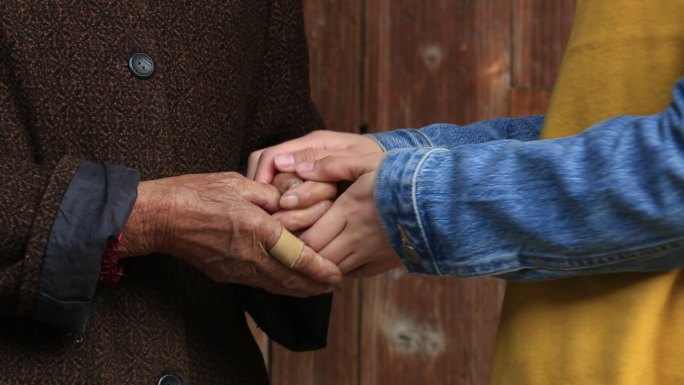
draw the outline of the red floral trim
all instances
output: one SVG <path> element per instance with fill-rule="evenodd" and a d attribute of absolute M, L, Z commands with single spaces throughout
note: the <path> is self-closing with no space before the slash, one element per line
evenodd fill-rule
<path fill-rule="evenodd" d="M 110 238 L 107 243 L 106 249 L 102 257 L 101 264 L 101 270 L 99 278 L 99 282 L 102 287 L 112 288 L 116 286 L 120 280 L 123 274 L 123 270 L 118 262 L 118 249 L 122 234 L 119 234 L 118 236 Z"/>

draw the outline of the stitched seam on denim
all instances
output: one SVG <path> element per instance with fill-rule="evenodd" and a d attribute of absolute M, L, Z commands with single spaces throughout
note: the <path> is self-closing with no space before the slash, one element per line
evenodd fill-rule
<path fill-rule="evenodd" d="M 420 130 L 415 130 L 420 136 L 424 138 L 427 142 L 429 146 L 427 147 L 435 147 L 434 143 L 431 140 L 431 139 Z"/>
<path fill-rule="evenodd" d="M 387 152 L 387 148 L 384 145 L 375 135 L 369 134 L 367 134 L 363 135 L 371 139 L 377 143 L 380 147 L 383 152 Z"/>
<path fill-rule="evenodd" d="M 591 255 L 576 259 L 565 257 L 541 256 L 540 259 L 548 261 L 549 265 L 544 266 L 544 269 L 560 271 L 570 271 L 610 265 L 646 258 L 655 258 L 667 255 L 684 249 L 684 238 L 678 238 L 656 244 L 641 247 L 630 250 L 622 250 L 605 253 Z M 566 266 L 563 266 L 556 261 L 564 262 Z"/>
<path fill-rule="evenodd" d="M 417 164 L 412 177 L 412 202 L 417 224 L 420 230 L 423 241 L 425 244 L 425 248 L 430 256 L 431 262 L 434 268 L 438 275 L 442 275 L 439 267 L 437 263 L 434 255 L 430 247 L 425 230 L 422 222 L 420 216 L 417 203 L 417 191 L 416 181 L 420 170 L 423 165 L 426 161 L 429 156 L 434 152 L 441 151 L 447 151 L 443 149 L 437 148 L 431 150 L 427 152 Z"/>
<path fill-rule="evenodd" d="M 616 254 L 627 254 L 627 256 L 620 257 L 614 255 L 617 253 L 607 253 L 590 256 L 576 261 L 574 266 L 562 266 L 544 265 L 542 269 L 535 268 L 534 264 L 526 264 L 519 265 L 503 262 L 492 262 L 485 264 L 478 264 L 474 266 L 458 267 L 453 267 L 448 269 L 450 274 L 474 276 L 477 275 L 489 275 L 493 274 L 497 275 L 510 273 L 522 270 L 533 269 L 540 271 L 549 271 L 573 273 L 574 272 L 580 272 L 584 270 L 611 266 L 622 263 L 627 263 L 645 257 L 654 258 L 684 249 L 684 237 L 673 240 L 656 245 L 638 249 L 627 252 L 620 252 Z M 652 251 L 652 247 L 666 247 L 675 243 L 675 247 L 667 248 L 666 250 Z M 566 259 L 569 257 L 540 257 L 543 259 Z M 636 255 L 628 255 L 636 252 Z M 645 254 L 640 256 L 639 252 Z"/>

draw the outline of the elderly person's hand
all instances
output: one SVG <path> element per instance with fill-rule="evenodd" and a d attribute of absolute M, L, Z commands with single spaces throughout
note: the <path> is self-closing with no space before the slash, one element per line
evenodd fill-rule
<path fill-rule="evenodd" d="M 269 255 L 268 251 L 274 246 L 284 227 L 268 213 L 278 211 L 280 194 L 276 187 L 252 181 L 234 172 L 222 173 L 187 175 L 143 182 L 138 187 L 138 198 L 124 230 L 120 247 L 121 258 L 158 252 L 170 254 L 182 259 L 216 281 L 236 283 L 260 287 L 276 294 L 284 294 L 303 297 L 329 291 L 340 279 L 340 270 L 306 245 L 294 266 L 290 269 Z"/>

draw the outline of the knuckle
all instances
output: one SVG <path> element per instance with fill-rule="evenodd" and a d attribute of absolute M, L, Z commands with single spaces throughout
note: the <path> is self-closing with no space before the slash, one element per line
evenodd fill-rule
<path fill-rule="evenodd" d="M 303 282 L 301 278 L 295 275 L 292 275 L 282 280 L 281 284 L 284 288 L 289 289 L 297 289 L 303 286 Z"/>
<path fill-rule="evenodd" d="M 287 173 L 283 178 L 284 179 L 283 186 L 284 191 L 286 191 L 294 188 L 304 183 L 302 179 L 300 178 L 295 174 L 291 173 Z"/>
<path fill-rule="evenodd" d="M 298 162 L 312 161 L 316 159 L 318 155 L 318 150 L 313 148 L 308 148 L 303 150 L 295 152 L 294 155 L 295 161 Z"/>
<path fill-rule="evenodd" d="M 241 185 L 244 179 L 242 175 L 238 173 L 233 171 L 225 172 L 220 173 L 220 177 L 224 185 L 229 188 L 234 188 Z"/>
<path fill-rule="evenodd" d="M 313 269 L 314 265 L 317 255 L 309 247 L 305 247 L 302 252 L 300 256 L 295 263 L 296 264 L 292 267 L 298 271 L 309 272 Z"/>
<path fill-rule="evenodd" d="M 227 171 L 229 172 L 225 172 L 225 177 L 228 179 L 234 179 L 241 180 L 245 178 L 240 174 L 238 172 L 232 171 Z"/>
<path fill-rule="evenodd" d="M 330 173 L 336 170 L 337 168 L 338 161 L 336 157 L 329 156 L 325 158 L 324 158 L 321 164 L 323 171 L 327 173 Z"/>
<path fill-rule="evenodd" d="M 258 162 L 261 156 L 264 151 L 255 151 L 249 154 L 248 161 L 250 164 Z"/>
<path fill-rule="evenodd" d="M 312 194 L 311 190 L 311 186 L 308 182 L 304 182 L 305 186 L 297 189 L 297 196 L 300 202 L 300 203 L 305 204 L 309 203 L 311 200 Z"/>
<path fill-rule="evenodd" d="M 328 130 L 319 129 L 312 131 L 309 135 L 310 137 L 315 138 L 320 138 L 325 136 L 327 131 Z"/>
<path fill-rule="evenodd" d="M 302 223 L 301 219 L 298 214 L 294 214 L 294 213 L 282 218 L 281 221 L 284 227 L 291 231 L 295 231 L 301 228 L 302 227 L 301 223 Z"/>

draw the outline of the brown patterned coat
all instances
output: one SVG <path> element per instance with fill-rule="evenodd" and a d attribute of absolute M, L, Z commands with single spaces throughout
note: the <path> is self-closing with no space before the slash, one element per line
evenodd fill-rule
<path fill-rule="evenodd" d="M 309 100 L 306 53 L 299 1 L 258 0 L 157 2 L 120 0 L 47 2 L 19 0 L 0 2 L 0 213 L 3 223 L 0 241 L 0 383 L 21 384 L 153 384 L 163 373 L 172 373 L 192 384 L 264 384 L 268 382 L 262 359 L 246 325 L 242 309 L 236 303 L 234 286 L 214 284 L 196 271 L 165 255 L 126 260 L 126 277 L 102 299 L 84 332 L 65 333 L 29 318 L 34 314 L 36 294 L 51 228 L 63 196 L 82 160 L 117 163 L 139 170 L 144 180 L 182 174 L 237 170 L 251 151 L 300 134 L 319 124 Z M 152 78 L 134 78 L 126 65 L 131 54 L 146 51 L 158 65 Z"/>

